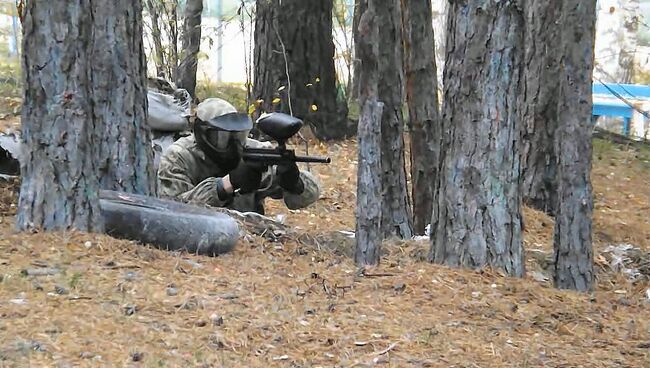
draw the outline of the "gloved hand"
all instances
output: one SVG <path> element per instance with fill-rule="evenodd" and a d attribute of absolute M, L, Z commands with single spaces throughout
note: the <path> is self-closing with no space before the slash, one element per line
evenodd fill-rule
<path fill-rule="evenodd" d="M 279 186 L 291 193 L 296 194 L 301 194 L 304 190 L 304 184 L 300 177 L 300 172 L 296 163 L 294 162 L 285 162 L 277 165 L 276 173 L 278 177 Z"/>
<path fill-rule="evenodd" d="M 240 189 L 241 194 L 251 193 L 260 188 L 262 177 L 263 168 L 260 165 L 248 164 L 241 160 L 236 168 L 228 174 L 230 182 L 234 190 Z"/>

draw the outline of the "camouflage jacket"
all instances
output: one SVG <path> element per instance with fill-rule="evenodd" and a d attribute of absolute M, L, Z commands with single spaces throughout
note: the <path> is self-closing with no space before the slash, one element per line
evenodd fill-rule
<path fill-rule="evenodd" d="M 161 158 L 158 170 L 158 188 L 160 196 L 188 202 L 196 202 L 216 207 L 225 207 L 243 212 L 253 212 L 264 213 L 263 201 L 267 196 L 276 199 L 283 199 L 288 209 L 296 209 L 303 208 L 313 203 L 319 198 L 320 192 L 319 184 L 309 172 L 301 171 L 300 175 L 305 188 L 302 194 L 296 195 L 283 190 L 278 184 L 274 174 L 275 167 L 270 168 L 263 174 L 261 189 L 254 193 L 241 195 L 237 194 L 231 200 L 223 200 L 217 195 L 216 184 L 217 178 L 224 177 L 227 173 L 218 167 L 197 145 L 193 135 L 189 135 L 178 140 L 170 146 Z M 266 147 L 266 144 L 249 138 L 245 144 L 249 147 Z"/>

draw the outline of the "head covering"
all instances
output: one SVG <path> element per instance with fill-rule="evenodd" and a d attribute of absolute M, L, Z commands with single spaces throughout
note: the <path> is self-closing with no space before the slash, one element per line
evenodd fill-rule
<path fill-rule="evenodd" d="M 223 99 L 217 98 L 208 98 L 201 102 L 197 107 L 196 115 L 200 120 L 204 121 L 208 121 L 220 116 L 231 113 L 236 113 L 237 111 L 235 107 L 231 104 Z"/>
<path fill-rule="evenodd" d="M 194 133 L 196 141 L 200 148 L 212 159 L 225 169 L 230 169 L 235 167 L 240 160 L 242 150 L 249 132 L 252 127 L 252 122 L 248 114 L 238 113 L 235 107 L 223 99 L 217 98 L 209 98 L 200 103 L 197 108 L 196 115 L 197 119 L 194 125 Z"/>

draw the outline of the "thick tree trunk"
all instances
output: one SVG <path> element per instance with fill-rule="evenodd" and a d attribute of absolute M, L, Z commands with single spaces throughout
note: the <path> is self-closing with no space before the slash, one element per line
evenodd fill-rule
<path fill-rule="evenodd" d="M 376 5 L 377 20 L 380 24 L 379 31 L 380 46 L 379 51 L 379 72 L 381 77 L 379 81 L 378 92 L 379 100 L 384 103 L 381 132 L 382 136 L 382 182 L 383 192 L 382 215 L 382 230 L 386 238 L 394 236 L 402 238 L 411 238 L 413 234 L 411 212 L 406 179 L 404 145 L 404 127 L 402 111 L 403 101 L 404 78 L 403 73 L 403 55 L 401 9 L 399 0 L 377 0 Z"/>
<path fill-rule="evenodd" d="M 519 184 L 520 174 L 517 120 L 517 96 L 519 91 L 523 36 L 523 16 L 520 3 L 516 1 L 471 1 L 450 3 L 447 46 L 447 61 L 444 75 L 445 101 L 443 111 L 445 138 L 441 152 L 444 162 L 437 180 L 432 219 L 431 261 L 447 265 L 479 268 L 489 265 L 504 269 L 509 275 L 520 276 L 524 274 Z"/>
<path fill-rule="evenodd" d="M 24 80 L 24 102 L 22 110 L 22 130 L 25 142 L 25 161 L 21 168 L 22 180 L 16 225 L 19 230 L 41 229 L 46 230 L 66 230 L 72 228 L 83 231 L 102 231 L 102 226 L 99 207 L 99 182 L 94 160 L 97 146 L 104 127 L 103 122 L 94 119 L 92 101 L 93 85 L 91 70 L 95 64 L 94 56 L 88 50 L 88 45 L 92 43 L 93 21 L 87 12 L 91 5 L 88 0 L 60 0 L 48 2 L 27 1 L 24 10 L 22 59 Z"/>
<path fill-rule="evenodd" d="M 184 23 L 182 36 L 181 59 L 177 75 L 177 83 L 178 87 L 186 89 L 194 98 L 195 96 L 198 59 L 197 57 L 200 50 L 201 32 L 201 17 L 203 9 L 203 0 L 187 0 L 185 7 Z"/>
<path fill-rule="evenodd" d="M 70 1 L 55 1 L 49 4 L 29 2 L 25 28 L 23 63 L 25 74 L 25 102 L 23 110 L 23 128 L 27 157 L 21 171 L 23 175 L 17 223 L 17 227 L 22 230 L 40 228 L 50 230 L 74 228 L 85 231 L 100 231 L 102 227 L 99 209 L 99 187 L 143 194 L 155 194 L 155 184 L 150 132 L 146 121 L 147 101 L 145 85 L 146 68 L 142 40 L 142 9 L 140 1 L 120 0 Z"/>
<path fill-rule="evenodd" d="M 333 0 L 314 1 L 294 0 L 257 0 L 257 7 L 255 24 L 254 75 L 255 84 L 253 94 L 255 98 L 264 100 L 263 109 L 267 111 L 280 111 L 293 114 L 311 125 L 316 136 L 320 139 L 340 139 L 349 134 L 350 130 L 347 120 L 347 106 L 337 98 L 337 92 L 334 56 L 335 49 L 332 37 L 332 20 Z M 282 101 L 277 104 L 272 103 L 277 97 Z"/>
<path fill-rule="evenodd" d="M 369 0 L 368 5 L 363 15 L 359 17 L 357 37 L 355 41 L 361 63 L 359 104 L 362 108 L 358 128 L 358 163 L 356 227 L 356 243 L 355 262 L 360 265 L 373 265 L 379 263 L 382 237 L 381 225 L 382 215 L 381 208 L 382 200 L 381 133 L 381 120 L 383 104 L 377 100 L 378 86 L 378 61 L 379 27 L 376 16 L 376 0 Z"/>
<path fill-rule="evenodd" d="M 531 0 L 526 9 L 525 49 L 523 87 L 520 96 L 522 134 L 522 176 L 524 201 L 530 206 L 553 216 L 557 202 L 557 166 L 554 142 L 555 135 L 558 125 L 557 113 L 559 78 L 558 60 L 559 56 L 558 38 L 560 34 L 557 22 L 560 15 L 560 7 L 555 3 L 544 0 Z"/>
<path fill-rule="evenodd" d="M 438 175 L 441 124 L 439 114 L 437 73 L 436 69 L 434 32 L 432 26 L 432 12 L 430 0 L 402 0 L 403 11 L 406 60 L 405 66 L 406 76 L 406 92 L 409 109 L 409 121 L 411 156 L 411 170 L 414 229 L 416 233 L 423 234 L 426 226 L 431 222 L 433 190 L 433 181 Z"/>
<path fill-rule="evenodd" d="M 561 14 L 561 35 L 560 88 L 558 108 L 560 122 L 556 142 L 556 148 L 558 164 L 558 204 L 556 218 L 554 244 L 555 267 L 554 282 L 556 287 L 584 291 L 592 290 L 594 278 L 592 244 L 592 225 L 593 199 L 590 178 L 592 154 L 591 126 L 592 96 L 591 91 L 594 56 L 596 1 L 566 0 L 562 3 Z"/>
<path fill-rule="evenodd" d="M 95 120 L 103 125 L 102 143 L 95 161 L 98 165 L 101 188 L 146 195 L 155 194 L 156 177 L 153 168 L 153 152 L 151 148 L 151 133 L 147 123 L 146 65 L 142 37 L 143 31 L 141 1 L 125 0 L 94 0 L 91 5 L 95 21 L 93 30 L 92 53 L 92 106 Z"/>

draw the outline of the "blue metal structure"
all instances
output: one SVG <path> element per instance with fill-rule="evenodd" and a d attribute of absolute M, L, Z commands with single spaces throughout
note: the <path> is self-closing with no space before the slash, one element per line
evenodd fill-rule
<path fill-rule="evenodd" d="M 628 99 L 650 99 L 650 86 L 634 84 L 605 83 L 593 83 L 592 89 L 593 95 L 603 95 L 610 96 L 614 97 L 612 90 L 613 91 Z"/>
<path fill-rule="evenodd" d="M 593 83 L 592 88 L 592 94 L 594 98 L 599 97 L 606 99 L 606 100 L 601 99 L 595 100 L 593 104 L 592 115 L 594 119 L 602 116 L 606 116 L 623 118 L 624 122 L 623 129 L 623 134 L 629 135 L 630 131 L 630 122 L 636 108 L 627 103 L 636 100 L 650 100 L 650 86 L 629 84 L 605 83 Z"/>

